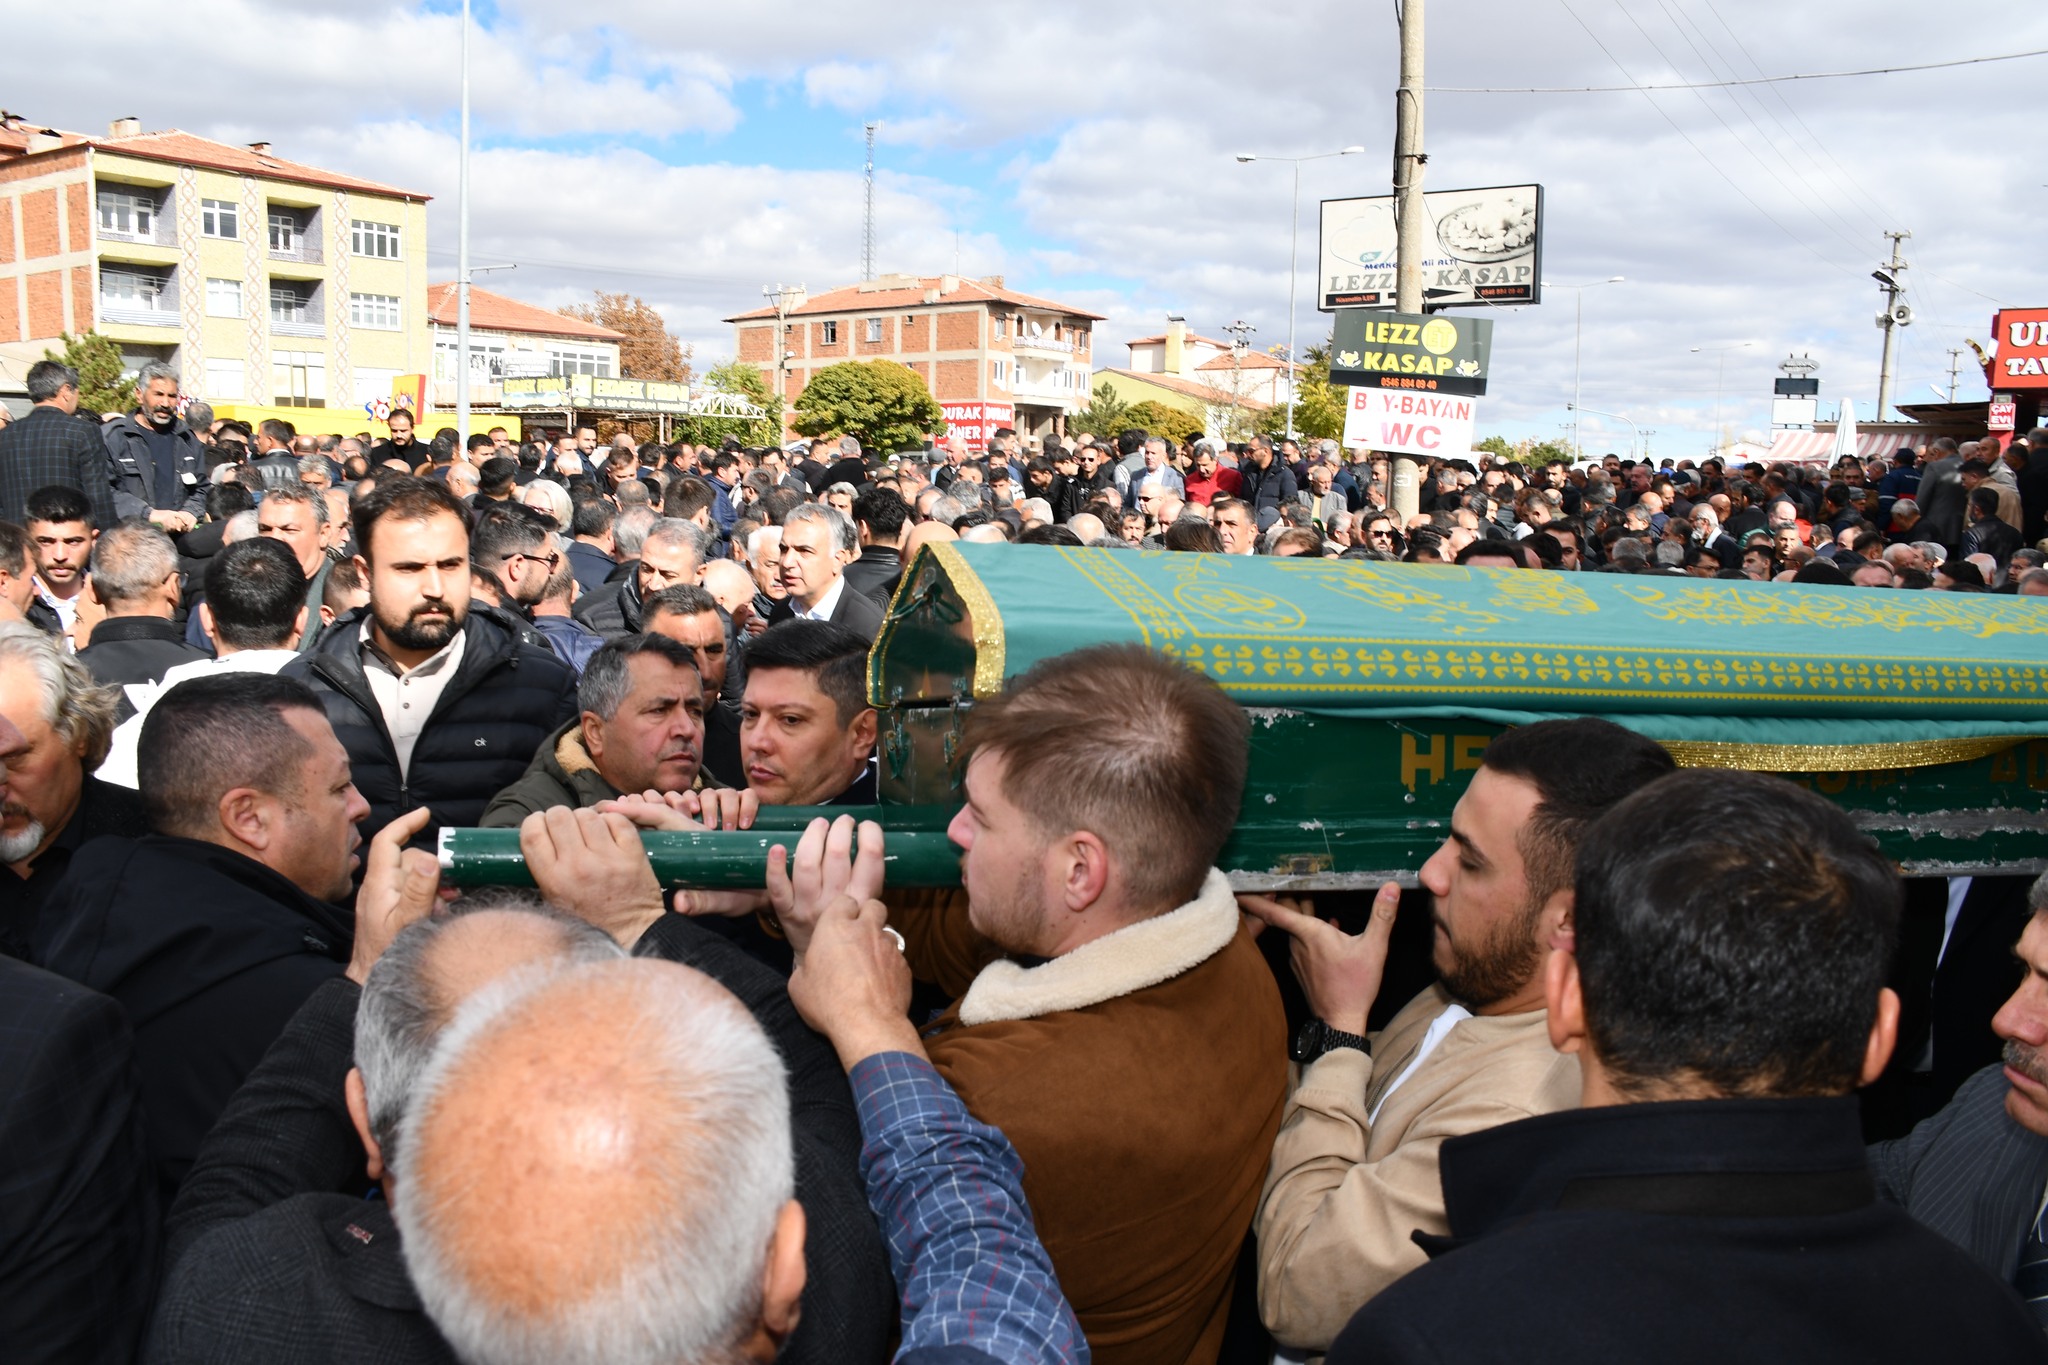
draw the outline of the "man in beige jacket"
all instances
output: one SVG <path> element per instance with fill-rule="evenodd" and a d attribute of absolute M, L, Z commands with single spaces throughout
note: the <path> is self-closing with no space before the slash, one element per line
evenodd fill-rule
<path fill-rule="evenodd" d="M 1675 766 L 1659 745 L 1605 721 L 1572 718 L 1514 728 L 1493 741 L 1452 817 L 1450 836 L 1422 868 L 1418 880 L 1431 893 L 1437 982 L 1368 1039 L 1365 1022 L 1377 995 L 1400 893 L 1397 882 L 1381 887 L 1363 934 L 1349 935 L 1304 907 L 1259 896 L 1239 897 L 1244 910 L 1294 936 L 1293 964 L 1313 1015 L 1295 1044 L 1299 1083 L 1287 1103 L 1256 1221 L 1261 1315 L 1276 1339 L 1291 1351 L 1321 1354 L 1364 1302 L 1426 1260 L 1410 1234 L 1448 1232 L 1436 1160 L 1443 1139 L 1577 1105 L 1580 1083 L 1577 1059 L 1553 1051 L 1546 1028 L 1542 967 L 1552 945 L 1569 946 L 1574 857 L 1580 832 L 1604 810 Z"/>

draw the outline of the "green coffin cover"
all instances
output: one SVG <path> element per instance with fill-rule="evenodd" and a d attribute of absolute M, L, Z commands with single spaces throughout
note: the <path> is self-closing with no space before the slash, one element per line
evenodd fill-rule
<path fill-rule="evenodd" d="M 1959 758 L 1953 743 L 2048 733 L 2048 599 L 1605 574 L 1581 574 L 1304 558 L 950 543 L 925 547 L 906 573 L 870 660 L 870 698 L 876 705 L 941 704 L 989 695 L 1037 661 L 1098 642 L 1146 643 L 1207 674 L 1242 704 L 1393 718 L 1470 718 L 1508 724 L 1567 714 L 1601 714 L 1666 742 L 1738 746 L 1894 746 L 1902 757 L 1924 744 L 1929 752 L 1898 766 Z"/>

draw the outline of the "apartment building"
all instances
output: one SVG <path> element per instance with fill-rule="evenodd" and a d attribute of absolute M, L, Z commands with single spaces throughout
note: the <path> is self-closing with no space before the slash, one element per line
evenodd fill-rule
<path fill-rule="evenodd" d="M 495 411 L 502 403 L 504 378 L 562 377 L 579 374 L 606 377 L 620 376 L 619 346 L 626 338 L 621 332 L 470 286 L 470 400 L 474 407 Z M 458 299 L 455 281 L 429 286 L 428 307 L 433 353 L 431 404 L 437 410 L 454 410 L 459 398 L 457 341 Z"/>
<path fill-rule="evenodd" d="M 886 276 L 812 296 L 802 290 L 786 291 L 775 304 L 724 319 L 734 326 L 737 359 L 760 367 L 767 381 L 792 404 L 818 370 L 848 360 L 890 359 L 918 372 L 946 413 L 950 431 L 979 444 L 1004 425 L 1026 435 L 1064 434 L 1067 416 L 1088 405 L 1093 326 L 1103 315 L 1007 289 L 1002 278 Z"/>
<path fill-rule="evenodd" d="M 1171 317 L 1164 333 L 1127 341 L 1128 365 L 1098 370 L 1093 381 L 1106 384 L 1124 402 L 1156 401 L 1188 412 L 1203 420 L 1208 435 L 1220 439 L 1241 439 L 1246 416 L 1286 404 L 1292 368 L 1283 360 L 1249 348 L 1239 351 L 1231 342 L 1191 332 L 1181 317 Z"/>
<path fill-rule="evenodd" d="M 237 147 L 175 130 L 146 133 L 136 119 L 116 119 L 103 137 L 38 127 L 14 115 L 0 115 L 0 392 L 20 392 L 26 368 L 61 334 L 95 331 L 117 342 L 131 367 L 162 359 L 178 367 L 186 392 L 215 404 L 294 408 L 349 407 L 390 394 L 399 375 L 426 373 L 430 362 L 425 254 L 427 196 L 286 160 L 261 141 Z"/>

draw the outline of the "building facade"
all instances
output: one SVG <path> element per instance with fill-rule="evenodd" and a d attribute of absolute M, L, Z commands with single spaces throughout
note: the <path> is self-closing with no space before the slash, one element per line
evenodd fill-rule
<path fill-rule="evenodd" d="M 584 374 L 611 378 L 620 375 L 619 345 L 625 338 L 622 333 L 471 286 L 470 295 L 470 401 L 474 407 L 494 410 L 501 407 L 503 379 Z M 433 409 L 450 412 L 458 405 L 457 287 L 453 281 L 429 286 L 428 310 L 433 354 L 430 394 Z"/>
<path fill-rule="evenodd" d="M 135 119 L 115 120 L 103 138 L 36 127 L 10 116 L 0 127 L 0 390 L 19 392 L 26 368 L 63 334 L 96 331 L 118 343 L 131 368 L 160 359 L 177 367 L 186 393 L 220 405 L 350 408 L 390 393 L 399 375 L 425 373 L 431 360 L 426 303 L 426 196 L 284 160 L 262 142 L 236 146 L 170 130 L 148 134 Z"/>
<path fill-rule="evenodd" d="M 1186 411 L 1203 421 L 1207 435 L 1215 439 L 1242 440 L 1248 433 L 1248 422 L 1258 414 L 1286 403 L 1292 367 L 1277 357 L 1188 331 L 1184 319 L 1170 318 L 1165 333 L 1127 341 L 1128 365 L 1097 371 L 1093 382 L 1107 385 L 1122 402 L 1154 401 Z"/>
<path fill-rule="evenodd" d="M 788 290 L 775 305 L 731 317 L 738 360 L 759 367 L 768 383 L 792 405 L 816 372 L 841 361 L 887 359 L 906 365 L 921 376 L 946 413 L 950 430 L 979 445 L 997 428 L 1007 425 L 1026 435 L 1064 434 L 1066 417 L 1088 405 L 1093 326 L 1102 315 L 1007 289 L 1000 278 L 886 276 L 817 295 Z"/>

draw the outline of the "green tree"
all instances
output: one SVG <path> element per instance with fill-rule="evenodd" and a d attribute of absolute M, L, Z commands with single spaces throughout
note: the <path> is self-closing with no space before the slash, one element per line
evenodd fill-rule
<path fill-rule="evenodd" d="M 735 360 L 706 371 L 702 391 L 724 393 L 748 400 L 769 414 L 759 419 L 713 416 L 693 416 L 681 419 L 676 425 L 677 438 L 698 444 L 717 445 L 730 435 L 747 446 L 771 446 L 781 444 L 783 405 L 759 367 Z"/>
<path fill-rule="evenodd" d="M 926 434 L 942 434 L 946 428 L 943 413 L 921 376 L 907 367 L 887 359 L 864 362 L 850 361 L 829 366 L 815 373 L 795 402 L 793 428 L 806 437 L 838 432 L 856 436 L 864 449 L 884 454 L 923 446 Z"/>
<path fill-rule="evenodd" d="M 1094 436 L 1099 439 L 1112 439 L 1132 424 L 1126 419 L 1131 407 L 1121 399 L 1106 379 L 1093 390 L 1090 404 L 1068 420 L 1067 428 L 1070 434 Z"/>
<path fill-rule="evenodd" d="M 1349 387 L 1330 383 L 1330 349 L 1327 343 L 1310 345 L 1304 349 L 1294 412 L 1295 430 L 1302 440 L 1342 439 Z M 1261 413 L 1255 426 L 1258 431 L 1277 437 L 1284 432 L 1286 421 L 1285 402 Z"/>
<path fill-rule="evenodd" d="M 60 353 L 45 349 L 43 358 L 57 360 L 79 373 L 80 407 L 103 413 L 127 413 L 135 404 L 136 383 L 133 375 L 127 374 L 118 343 L 93 331 L 75 337 L 67 333 L 59 336 L 64 348 Z"/>
<path fill-rule="evenodd" d="M 1143 429 L 1149 434 L 1177 443 L 1201 438 L 1206 430 L 1202 418 L 1184 409 L 1154 400 L 1145 400 L 1130 407 L 1125 414 L 1125 427 Z"/>
<path fill-rule="evenodd" d="M 1519 459 L 1519 453 L 1516 447 L 1502 436 L 1492 435 L 1477 441 L 1472 448 L 1476 451 L 1482 451 L 1509 459 Z"/>

